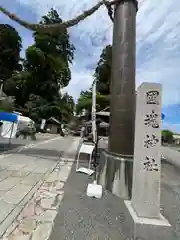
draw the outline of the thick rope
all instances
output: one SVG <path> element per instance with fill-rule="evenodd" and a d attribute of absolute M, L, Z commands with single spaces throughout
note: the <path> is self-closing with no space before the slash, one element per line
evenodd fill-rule
<path fill-rule="evenodd" d="M 113 5 L 121 3 L 129 2 L 133 2 L 135 4 L 136 10 L 137 12 L 138 10 L 138 0 L 114 0 L 108 3 L 111 5 Z"/>
<path fill-rule="evenodd" d="M 17 16 L 1 6 L 0 7 L 0 11 L 3 13 L 12 20 L 16 22 L 21 25 L 30 30 L 35 31 L 51 32 L 55 30 L 56 31 L 64 31 L 64 29 L 66 29 L 76 25 L 81 21 L 92 15 L 95 12 L 103 5 L 105 5 L 108 11 L 108 14 L 111 20 L 113 21 L 113 5 L 125 2 L 132 2 L 135 4 L 136 10 L 137 12 L 138 10 L 138 1 L 136 0 L 114 0 L 112 1 L 102 0 L 94 6 L 88 10 L 84 11 L 83 13 L 72 19 L 61 23 L 45 25 L 46 24 L 35 24 L 27 22 L 26 21 L 21 19 Z"/>
<path fill-rule="evenodd" d="M 109 2 L 105 0 L 104 1 L 104 3 L 107 8 L 108 12 L 108 14 L 110 18 L 112 21 L 113 23 L 114 21 L 113 15 L 114 13 L 112 5 L 113 7 L 113 5 L 117 5 L 121 3 L 129 2 L 133 2 L 135 4 L 136 12 L 138 11 L 138 1 L 136 0 L 114 0 L 110 2 Z"/>
<path fill-rule="evenodd" d="M 64 29 L 71 27 L 78 24 L 78 23 L 86 18 L 91 15 L 99 9 L 104 3 L 105 2 L 101 1 L 88 10 L 84 11 L 83 13 L 72 19 L 61 23 L 45 25 L 46 24 L 35 24 L 27 22 L 21 19 L 17 16 L 1 6 L 0 7 L 0 11 L 3 13 L 12 20 L 23 26 L 28 29 L 34 31 L 38 31 L 49 32 L 55 30 L 64 31 Z"/>

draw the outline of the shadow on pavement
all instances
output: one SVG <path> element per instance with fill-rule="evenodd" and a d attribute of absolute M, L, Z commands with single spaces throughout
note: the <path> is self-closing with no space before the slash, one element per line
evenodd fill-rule
<path fill-rule="evenodd" d="M 18 154 L 18 155 L 20 154 L 28 156 L 41 158 L 46 159 L 54 158 L 56 159 L 62 157 L 62 156 L 64 152 L 65 151 L 60 151 L 52 149 L 43 149 L 33 148 L 29 148 L 27 149 L 23 149 L 19 152 L 14 152 L 14 154 Z"/>
<path fill-rule="evenodd" d="M 7 151 L 15 150 L 16 149 L 20 147 L 24 146 L 24 144 L 14 144 L 4 143 L 0 143 L 0 153 Z"/>

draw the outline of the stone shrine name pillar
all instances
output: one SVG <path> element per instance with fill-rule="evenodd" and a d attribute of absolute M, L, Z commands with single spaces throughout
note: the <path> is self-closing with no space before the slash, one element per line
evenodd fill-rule
<path fill-rule="evenodd" d="M 153 240 L 157 240 L 161 239 L 166 240 L 175 239 L 172 228 L 168 221 L 160 214 L 160 190 L 161 168 L 161 97 L 162 93 L 161 84 L 157 83 L 141 83 L 137 91 L 136 108 L 135 129 L 134 161 L 133 162 L 133 178 L 132 197 L 131 201 L 124 201 L 129 211 L 131 219 L 133 223 L 132 231 L 134 239 Z"/>

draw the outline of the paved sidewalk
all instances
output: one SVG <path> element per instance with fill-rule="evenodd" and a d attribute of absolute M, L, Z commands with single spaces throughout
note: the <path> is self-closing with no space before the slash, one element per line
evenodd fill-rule
<path fill-rule="evenodd" d="M 51 139 L 40 143 L 36 146 L 27 147 L 15 153 L 7 155 L 1 158 L 0 163 L 0 233 L 3 240 L 7 239 L 11 240 L 20 239 L 18 240 L 37 239 L 47 239 L 44 235 L 48 234 L 48 228 L 50 230 L 53 220 L 56 215 L 56 210 L 61 200 L 62 193 L 60 189 L 63 187 L 63 181 L 65 182 L 68 176 L 72 162 L 69 163 L 70 165 L 60 162 L 63 153 L 67 148 L 71 151 L 75 151 L 79 142 L 77 138 L 68 137 L 64 138 L 60 137 L 55 139 Z M 43 236 L 41 232 L 43 229 Z"/>

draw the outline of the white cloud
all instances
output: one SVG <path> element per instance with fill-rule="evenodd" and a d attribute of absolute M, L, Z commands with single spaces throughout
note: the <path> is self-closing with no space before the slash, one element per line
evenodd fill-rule
<path fill-rule="evenodd" d="M 159 1 L 155 0 L 139 0 L 139 10 L 137 16 L 137 72 L 136 79 L 138 84 L 144 81 L 156 81 L 163 84 L 163 103 L 166 105 L 179 102 L 180 84 L 179 78 L 180 74 L 180 32 L 180 1 L 174 0 L 163 0 Z M 111 43 L 112 35 L 112 25 L 106 10 L 103 6 L 101 9 L 76 27 L 70 28 L 71 37 L 77 48 L 75 62 L 75 67 L 72 68 L 72 80 L 68 90 L 76 97 L 80 90 L 89 86 L 92 79 L 92 73 L 86 70 L 87 66 L 95 64 L 98 60 L 102 49 L 106 44 Z M 29 7 L 40 17 L 44 14 L 52 7 L 58 10 L 63 19 L 70 19 L 83 11 L 94 5 L 99 0 L 83 0 L 79 1 L 75 0 L 68 1 L 64 0 L 16 0 L 20 3 Z"/>
<path fill-rule="evenodd" d="M 137 82 L 138 84 L 143 81 L 155 81 L 159 82 L 163 84 L 163 102 L 165 105 L 172 104 L 180 102 L 180 83 L 179 79 L 180 73 L 179 63 L 180 59 L 180 36 L 179 32 L 180 20 L 180 2 L 173 0 L 172 1 L 166 0 L 156 1 L 158 0 L 143 0 L 137 18 L 137 58 L 141 63 L 137 67 Z"/>

